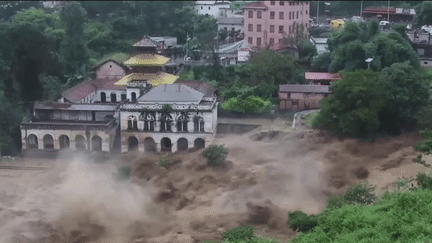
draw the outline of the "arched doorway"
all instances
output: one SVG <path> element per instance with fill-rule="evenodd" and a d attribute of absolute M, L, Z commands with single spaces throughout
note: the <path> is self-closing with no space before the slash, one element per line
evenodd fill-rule
<path fill-rule="evenodd" d="M 113 103 L 117 102 L 116 98 L 116 94 L 115 93 L 111 93 L 111 103 Z"/>
<path fill-rule="evenodd" d="M 101 94 L 101 102 L 106 102 L 106 93 L 105 92 L 101 92 L 100 96 Z"/>
<path fill-rule="evenodd" d="M 102 140 L 99 136 L 95 135 L 91 140 L 92 144 L 92 150 L 95 151 L 102 151 Z"/>
<path fill-rule="evenodd" d="M 84 137 L 85 136 L 79 135 L 77 135 L 75 139 L 76 149 L 79 150 L 86 150 L 86 141 Z"/>
<path fill-rule="evenodd" d="M 195 139 L 194 143 L 194 147 L 198 149 L 204 148 L 205 147 L 205 143 L 204 139 L 200 138 L 196 138 L 198 139 Z"/>
<path fill-rule="evenodd" d="M 188 140 L 184 138 L 180 138 L 177 142 L 177 144 L 178 150 L 183 151 L 187 150 L 188 148 Z"/>
<path fill-rule="evenodd" d="M 27 139 L 28 149 L 38 149 L 38 139 L 36 135 L 32 134 L 30 134 Z"/>
<path fill-rule="evenodd" d="M 138 148 L 138 139 L 136 137 L 132 136 L 131 135 L 128 139 L 128 151 L 136 151 Z"/>
<path fill-rule="evenodd" d="M 65 149 L 70 147 L 69 137 L 65 135 L 61 135 L 59 138 L 60 149 Z"/>
<path fill-rule="evenodd" d="M 170 139 L 165 137 L 161 139 L 161 151 L 171 152 L 171 150 L 172 144 Z"/>
<path fill-rule="evenodd" d="M 49 134 L 47 134 L 43 137 L 44 149 L 54 149 L 54 142 L 53 137 Z"/>
<path fill-rule="evenodd" d="M 156 149 L 156 144 L 153 138 L 149 137 L 148 137 L 144 139 L 144 148 L 146 152 L 153 151 L 157 150 Z"/>

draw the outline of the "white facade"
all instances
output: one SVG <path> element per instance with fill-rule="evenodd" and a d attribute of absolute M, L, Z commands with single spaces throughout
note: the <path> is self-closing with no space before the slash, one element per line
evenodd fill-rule
<path fill-rule="evenodd" d="M 420 66 L 423 67 L 432 67 L 432 58 L 420 58 Z"/>
<path fill-rule="evenodd" d="M 197 14 L 203 15 L 208 14 L 216 18 L 218 15 L 221 8 L 229 8 L 231 3 L 222 1 L 223 2 L 217 1 L 197 1 L 195 4 L 194 9 L 199 13 Z"/>

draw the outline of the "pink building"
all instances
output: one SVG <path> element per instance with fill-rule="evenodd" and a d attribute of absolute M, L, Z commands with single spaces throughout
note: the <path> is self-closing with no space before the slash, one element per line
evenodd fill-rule
<path fill-rule="evenodd" d="M 296 24 L 303 24 L 303 25 L 307 31 L 309 27 L 310 2 L 304 1 L 260 1 L 262 2 L 257 2 L 246 4 L 244 8 L 244 26 L 245 40 L 251 44 L 259 48 L 263 48 L 270 45 L 272 50 L 278 50 L 283 48 L 282 39 L 285 36 L 294 36 Z"/>

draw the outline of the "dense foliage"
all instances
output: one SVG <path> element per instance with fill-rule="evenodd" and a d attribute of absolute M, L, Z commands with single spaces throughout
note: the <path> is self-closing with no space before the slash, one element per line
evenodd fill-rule
<path fill-rule="evenodd" d="M 220 165 L 224 163 L 226 158 L 228 154 L 228 151 L 223 144 L 219 145 L 213 144 L 204 150 L 202 154 L 205 159 L 206 157 L 208 165 L 212 166 L 216 166 Z"/>
<path fill-rule="evenodd" d="M 3 105 L 0 110 L 0 115 L 2 122 L 0 129 L 0 149 L 3 154 L 13 154 L 20 151 L 21 145 L 19 124 L 24 116 L 30 116 L 33 102 L 37 100 L 56 100 L 62 91 L 92 76 L 91 70 L 92 66 L 110 57 L 127 59 L 132 44 L 140 39 L 145 35 L 158 36 L 177 36 L 179 44 L 184 44 L 188 36 L 195 41 L 198 47 L 205 48 L 216 29 L 216 21 L 212 16 L 199 15 L 190 7 L 194 3 L 185 1 L 134 2 L 126 1 L 99 2 L 95 1 L 67 2 L 60 2 L 61 7 L 56 9 L 44 8 L 41 1 L 2 1 L 0 5 L 0 15 L 2 19 L 0 26 L 0 34 L 2 38 L 0 45 L 0 98 Z"/>
<path fill-rule="evenodd" d="M 352 137 L 363 138 L 373 138 L 377 136 L 379 132 L 383 132 L 391 134 L 399 134 L 404 131 L 415 129 L 416 116 L 421 108 L 428 103 L 430 80 L 419 70 L 412 66 L 407 62 L 402 63 L 395 63 L 379 72 L 375 72 L 370 70 L 359 70 L 351 72 L 342 72 L 343 79 L 333 84 L 331 88 L 332 92 L 331 96 L 322 100 L 321 107 L 321 111 L 313 122 L 313 127 L 329 130 L 335 134 Z"/>

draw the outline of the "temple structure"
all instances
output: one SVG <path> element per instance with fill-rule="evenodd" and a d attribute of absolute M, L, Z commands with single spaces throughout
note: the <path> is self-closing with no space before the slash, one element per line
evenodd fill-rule
<path fill-rule="evenodd" d="M 212 142 L 216 132 L 217 120 L 217 92 L 214 87 L 201 81 L 195 81 L 175 83 L 178 77 L 162 71 L 163 66 L 171 59 L 164 56 L 157 54 L 158 42 L 147 36 L 133 45 L 132 58 L 122 63 L 112 60 L 108 60 L 95 67 L 96 77 L 81 83 L 63 92 L 60 99 L 56 102 L 36 102 L 32 119 L 21 124 L 23 150 L 31 149 L 56 150 L 64 149 L 89 150 L 109 152 L 116 151 L 126 152 L 134 150 L 145 151 L 171 151 L 184 150 L 194 146 L 200 148 L 204 147 Z"/>

